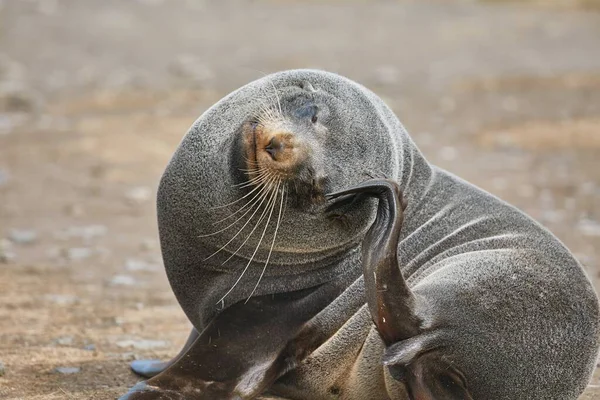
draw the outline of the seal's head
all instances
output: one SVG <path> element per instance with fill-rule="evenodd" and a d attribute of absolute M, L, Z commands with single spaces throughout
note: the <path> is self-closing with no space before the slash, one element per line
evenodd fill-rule
<path fill-rule="evenodd" d="M 317 91 L 309 82 L 305 82 L 299 89 L 281 99 L 275 88 L 276 104 L 260 107 L 255 116 L 243 123 L 241 133 L 237 138 L 241 143 L 241 149 L 233 148 L 231 165 L 241 164 L 237 171 L 243 171 L 245 176 L 237 176 L 242 182 L 246 179 L 251 187 L 266 186 L 287 190 L 293 206 L 304 208 L 321 205 L 324 201 L 324 192 L 331 182 L 329 180 L 331 173 L 326 167 L 326 158 L 329 152 L 325 149 L 328 129 L 324 122 L 330 111 L 326 103 L 316 95 Z"/>

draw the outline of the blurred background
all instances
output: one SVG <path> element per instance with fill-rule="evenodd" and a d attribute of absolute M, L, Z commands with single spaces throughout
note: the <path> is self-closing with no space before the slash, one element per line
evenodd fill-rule
<path fill-rule="evenodd" d="M 489 1 L 363 1 L 5 0 L 0 2 L 0 399 L 113 399 L 138 380 L 128 369 L 128 361 L 140 357 L 170 357 L 180 349 L 190 327 L 173 296 L 162 268 L 153 200 L 161 172 L 186 130 L 206 108 L 235 88 L 273 71 L 312 66 L 344 74 L 374 90 L 394 109 L 428 159 L 512 203 L 551 229 L 576 255 L 600 288 L 600 6 L 599 0 L 519 2 Z M 598 373 L 583 398 L 600 399 L 600 377 Z"/>

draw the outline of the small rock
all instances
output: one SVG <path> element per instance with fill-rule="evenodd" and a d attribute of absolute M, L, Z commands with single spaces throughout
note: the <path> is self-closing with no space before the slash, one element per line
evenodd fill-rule
<path fill-rule="evenodd" d="M 158 246 L 156 240 L 152 239 L 146 239 L 142 241 L 141 245 L 141 249 L 146 251 L 155 250 Z"/>
<path fill-rule="evenodd" d="M 495 177 L 497 178 L 492 178 L 492 179 L 491 183 L 494 189 L 500 191 L 507 189 L 509 187 L 509 183 L 507 179 L 505 178 L 499 177 Z"/>
<path fill-rule="evenodd" d="M 0 377 L 4 376 L 6 372 L 6 370 L 5 366 L 1 360 L 0 363 Z"/>
<path fill-rule="evenodd" d="M 88 344 L 84 346 L 83 349 L 89 351 L 96 351 L 97 349 L 95 344 Z"/>
<path fill-rule="evenodd" d="M 74 238 L 80 238 L 89 241 L 95 238 L 104 236 L 108 231 L 107 227 L 103 225 L 89 225 L 87 226 L 73 226 L 61 231 L 54 234 L 55 237 L 62 240 L 66 240 Z"/>
<path fill-rule="evenodd" d="M 586 236 L 600 236 L 600 223 L 591 219 L 587 218 L 580 220 L 577 226 L 581 233 Z"/>
<path fill-rule="evenodd" d="M 58 367 L 54 370 L 57 372 L 63 374 L 71 374 L 78 373 L 82 370 L 81 369 L 80 367 Z"/>
<path fill-rule="evenodd" d="M 8 173 L 4 170 L 0 169 L 0 187 L 1 187 L 7 184 L 9 180 L 9 177 Z"/>
<path fill-rule="evenodd" d="M 127 361 L 132 361 L 137 359 L 137 355 L 133 352 L 124 352 L 126 353 L 119 354 L 118 357 L 119 358 L 122 360 Z"/>
<path fill-rule="evenodd" d="M 545 223 L 558 223 L 564 220 L 564 212 L 563 212 L 559 210 L 543 210 L 540 219 Z"/>
<path fill-rule="evenodd" d="M 125 268 L 129 271 L 156 271 L 159 269 L 158 265 L 148 263 L 142 260 L 132 259 L 127 259 L 125 264 Z"/>
<path fill-rule="evenodd" d="M 153 340 L 139 339 L 137 340 L 125 340 L 116 342 L 116 346 L 123 348 L 132 348 L 140 350 L 146 350 L 160 348 L 169 347 L 169 342 L 161 340 Z"/>
<path fill-rule="evenodd" d="M 25 114 L 39 109 L 43 102 L 40 95 L 24 87 L 20 84 L 13 84 L 5 85 L 0 88 L 0 109 L 11 114 L 15 117 L 21 120 L 27 119 Z"/>
<path fill-rule="evenodd" d="M 132 286 L 136 284 L 137 283 L 136 279 L 130 276 L 124 275 L 116 275 L 110 280 L 109 284 L 113 286 Z"/>
<path fill-rule="evenodd" d="M 453 97 L 445 96 L 440 100 L 440 107 L 443 113 L 449 113 L 453 112 L 456 108 L 456 102 Z"/>
<path fill-rule="evenodd" d="M 70 248 L 66 250 L 66 257 L 70 260 L 74 261 L 81 260 L 89 258 L 92 254 L 92 250 L 88 248 L 83 247 L 81 248 Z"/>
<path fill-rule="evenodd" d="M 12 119 L 8 116 L 4 114 L 0 114 L 0 134 L 10 134 L 12 131 L 15 125 Z"/>
<path fill-rule="evenodd" d="M 11 241 L 6 239 L 0 239 L 0 263 L 7 263 L 14 260 L 16 258 L 16 254 L 13 251 L 13 245 Z"/>
<path fill-rule="evenodd" d="M 151 198 L 152 194 L 151 189 L 147 187 L 135 187 L 128 190 L 125 194 L 125 198 L 129 201 L 135 204 L 139 204 L 143 203 L 147 201 Z"/>
<path fill-rule="evenodd" d="M 61 345 L 68 346 L 72 345 L 74 341 L 74 338 L 71 336 L 63 336 L 58 338 L 53 341 L 57 344 Z"/>
<path fill-rule="evenodd" d="M 19 229 L 14 229 L 9 232 L 9 239 L 13 242 L 19 244 L 30 244 L 36 241 L 37 237 L 37 233 L 33 230 Z"/>
<path fill-rule="evenodd" d="M 75 217 L 80 217 L 84 215 L 85 211 L 82 205 L 78 204 L 73 204 L 66 206 L 64 210 L 67 215 Z"/>
<path fill-rule="evenodd" d="M 456 159 L 458 155 L 458 151 L 454 147 L 448 146 L 446 146 L 441 149 L 439 153 L 441 158 L 446 161 L 452 161 Z"/>
<path fill-rule="evenodd" d="M 375 69 L 375 74 L 377 79 L 379 83 L 384 84 L 393 84 L 398 83 L 399 79 L 399 73 L 398 69 L 394 66 L 388 65 L 384 65 Z"/>
<path fill-rule="evenodd" d="M 524 184 L 517 187 L 517 194 L 522 197 L 528 198 L 532 198 L 535 194 L 535 188 L 531 185 Z"/>
<path fill-rule="evenodd" d="M 79 297 L 72 295 L 51 294 L 49 295 L 44 296 L 45 299 L 55 304 L 62 305 L 70 305 L 78 303 L 80 301 Z"/>
<path fill-rule="evenodd" d="M 510 96 L 506 96 L 508 97 L 503 98 L 501 102 L 501 106 L 503 110 L 509 112 L 513 112 L 517 111 L 519 107 L 519 103 L 517 98 Z"/>

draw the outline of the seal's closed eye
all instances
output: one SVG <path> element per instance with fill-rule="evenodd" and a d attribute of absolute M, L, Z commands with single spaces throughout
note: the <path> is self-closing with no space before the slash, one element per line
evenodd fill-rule
<path fill-rule="evenodd" d="M 304 105 L 295 109 L 294 114 L 297 117 L 301 119 L 310 119 L 312 123 L 316 123 L 317 121 L 317 117 L 318 107 L 314 104 L 310 104 Z"/>

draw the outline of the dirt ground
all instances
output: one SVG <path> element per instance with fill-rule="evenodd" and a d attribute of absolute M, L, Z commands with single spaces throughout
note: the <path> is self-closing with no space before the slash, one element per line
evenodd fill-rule
<path fill-rule="evenodd" d="M 178 351 L 191 327 L 173 297 L 161 264 L 153 197 L 162 170 L 189 125 L 209 106 L 234 88 L 271 71 L 299 67 L 317 67 L 345 74 L 376 91 L 394 108 L 429 160 L 510 201 L 549 227 L 576 255 L 585 266 L 596 287 L 600 289 L 600 12 L 588 8 L 592 1 L 523 6 L 516 2 L 487 2 L 331 1 L 324 2 L 160 0 L 3 0 L 0 5 L 0 399 L 115 399 L 138 380 L 128 369 L 130 359 L 150 357 L 168 358 Z M 600 399 L 600 373 L 596 373 L 583 399 Z"/>

